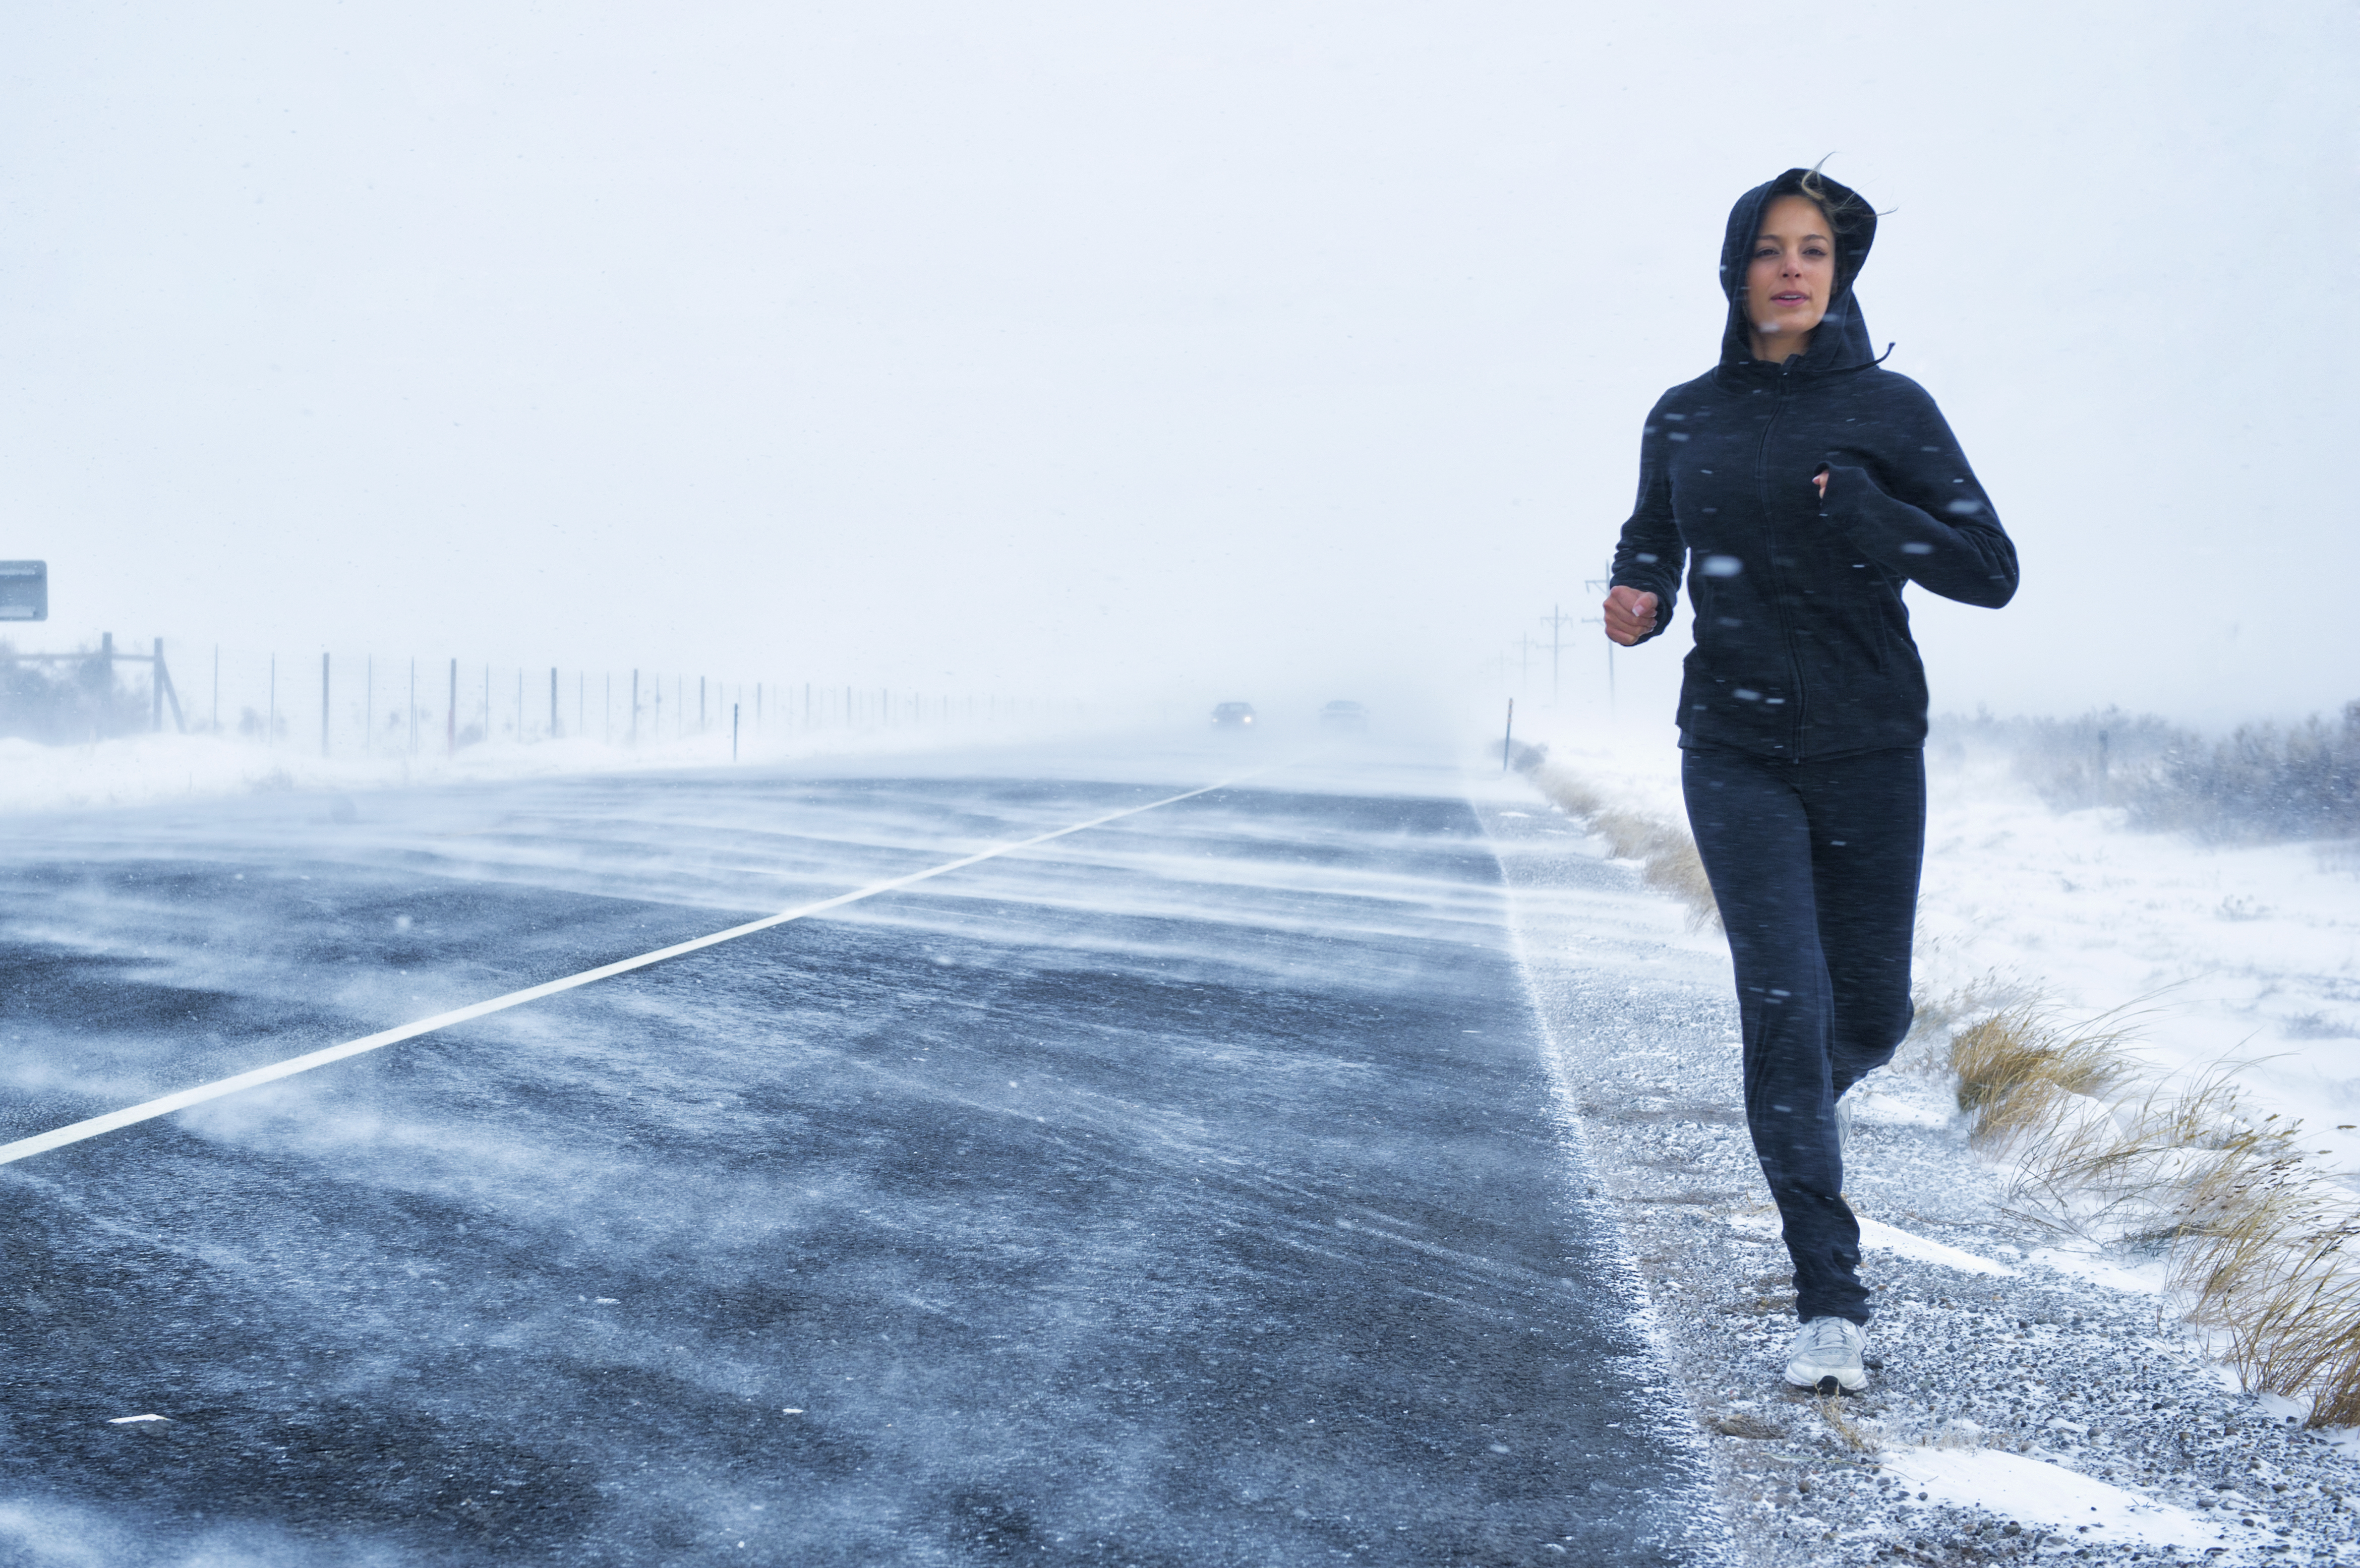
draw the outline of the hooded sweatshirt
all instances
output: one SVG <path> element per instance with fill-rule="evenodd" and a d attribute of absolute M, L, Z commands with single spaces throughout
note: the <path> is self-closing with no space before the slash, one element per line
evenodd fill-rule
<path fill-rule="evenodd" d="M 1655 637 L 1669 626 L 1684 571 L 1691 597 L 1696 646 L 1687 658 L 1678 716 L 1683 746 L 1723 746 L 1797 761 L 1924 742 L 1928 693 L 1901 593 L 1909 582 L 1952 600 L 1995 608 L 2007 603 L 2018 584 L 2016 551 L 1932 397 L 1916 383 L 1878 365 L 1852 286 L 1874 239 L 1874 217 L 1863 201 L 1856 233 L 1836 234 L 1835 278 L 1826 316 L 1804 354 L 1775 365 L 1753 359 L 1744 296 L 1747 270 L 1764 212 L 1775 197 L 1795 192 L 1805 171 L 1797 169 L 1744 194 L 1731 212 L 1720 267 L 1730 307 L 1718 367 L 1662 395 L 1643 430 L 1638 504 L 1622 531 L 1611 581 L 1656 594 Z M 1841 184 L 1823 181 L 1834 203 L 1854 196 Z M 1811 482 L 1822 466 L 1830 474 L 1823 501 Z"/>

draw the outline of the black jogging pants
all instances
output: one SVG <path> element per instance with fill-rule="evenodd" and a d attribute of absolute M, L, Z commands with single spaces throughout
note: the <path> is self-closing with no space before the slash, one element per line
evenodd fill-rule
<path fill-rule="evenodd" d="M 1865 1324 L 1872 1313 L 1860 1279 L 1859 1224 L 1845 1202 L 1832 1103 L 1856 1081 L 1892 1058 L 1913 1019 L 1909 973 L 1925 826 L 1925 776 L 1920 748 L 1884 749 L 1795 763 L 1727 748 L 1691 746 L 1683 753 L 1683 786 L 1691 827 L 1731 943 L 1741 1016 L 1745 1112 L 1758 1160 L 1778 1209 L 1794 1267 L 1798 1317 L 1837 1316 Z"/>

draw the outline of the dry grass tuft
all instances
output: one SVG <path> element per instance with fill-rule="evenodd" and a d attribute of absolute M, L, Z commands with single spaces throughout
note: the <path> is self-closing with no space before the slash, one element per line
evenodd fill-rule
<path fill-rule="evenodd" d="M 2038 1003 L 2018 1003 L 1957 1030 L 1949 1048 L 1961 1110 L 1970 1114 L 1976 1144 L 2016 1161 L 2016 1195 L 2034 1200 L 2050 1221 L 2114 1244 L 2161 1248 L 2190 1319 L 2223 1332 L 2230 1361 L 2249 1387 L 2312 1400 L 2312 1425 L 2360 1422 L 2360 1212 L 2349 1192 L 2311 1163 L 2297 1122 L 2248 1111 L 2234 1086 L 2239 1062 L 2223 1062 L 2183 1086 L 2148 1080 L 2136 1100 L 2125 1096 L 2144 1077 L 2125 1049 L 2129 1016 L 2120 1012 L 2072 1028 Z"/>
<path fill-rule="evenodd" d="M 2153 1097 L 2125 1138 L 2125 1150 L 2101 1171 L 2119 1187 L 2126 1171 L 2150 1205 L 2156 1193 L 2171 1199 L 2151 1233 L 2169 1239 L 2172 1282 L 2191 1299 L 2191 1319 L 2224 1331 L 2231 1360 L 2250 1386 L 2312 1399 L 2311 1423 L 2343 1425 L 2360 1421 L 2360 1215 L 2349 1192 L 2311 1163 L 2297 1123 L 2274 1115 L 2254 1117 L 2244 1110 L 2223 1066 L 2183 1097 Z"/>
<path fill-rule="evenodd" d="M 1919 1076 L 1950 1075 L 1952 1070 L 1950 1059 L 1951 1040 L 1969 1025 L 1999 1011 L 2039 1000 L 2038 991 L 2022 980 L 1994 969 L 1957 988 L 1939 993 L 1921 980 L 1912 991 L 1913 1021 L 1890 1070 Z M 1940 948 L 1939 939 L 1928 939 L 1921 930 L 1915 946 L 1920 964 Z"/>
<path fill-rule="evenodd" d="M 1541 794 L 1608 842 L 1613 857 L 1639 862 L 1644 882 L 1687 905 L 1695 927 L 1720 929 L 1720 913 L 1693 840 L 1682 826 L 1612 806 L 1591 786 L 1559 762 L 1539 761 L 1525 771 Z"/>
<path fill-rule="evenodd" d="M 1948 1061 L 1956 1078 L 1958 1108 L 1972 1116 L 1972 1138 L 1977 1144 L 2005 1155 L 2038 1142 L 2046 1160 L 2067 1147 L 2078 1150 L 2108 1136 L 2113 1127 L 2103 1103 L 2136 1076 L 2136 1065 L 2123 1051 L 2124 1030 L 2101 1023 L 2078 1029 L 2064 1028 L 2038 1002 L 2023 1002 L 1985 1017 L 1951 1035 Z"/>

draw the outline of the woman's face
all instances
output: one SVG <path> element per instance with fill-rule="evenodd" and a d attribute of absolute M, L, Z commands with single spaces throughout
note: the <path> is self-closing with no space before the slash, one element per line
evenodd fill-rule
<path fill-rule="evenodd" d="M 1749 316 L 1755 334 L 1780 350 L 1769 358 L 1803 351 L 1801 345 L 1824 318 L 1834 282 L 1835 253 L 1830 227 L 1817 204 L 1801 196 L 1787 195 L 1772 201 L 1764 215 L 1748 269 L 1746 287 Z"/>

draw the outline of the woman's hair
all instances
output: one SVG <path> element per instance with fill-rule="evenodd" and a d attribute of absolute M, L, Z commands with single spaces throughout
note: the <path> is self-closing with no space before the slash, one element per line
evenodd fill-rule
<path fill-rule="evenodd" d="M 1875 214 L 1866 202 L 1849 189 L 1822 175 L 1819 164 L 1809 169 L 1795 171 L 1775 182 L 1764 207 L 1784 196 L 1798 196 L 1812 202 L 1828 223 L 1840 255 L 1857 256 L 1859 240 L 1863 231 L 1874 233 Z"/>

